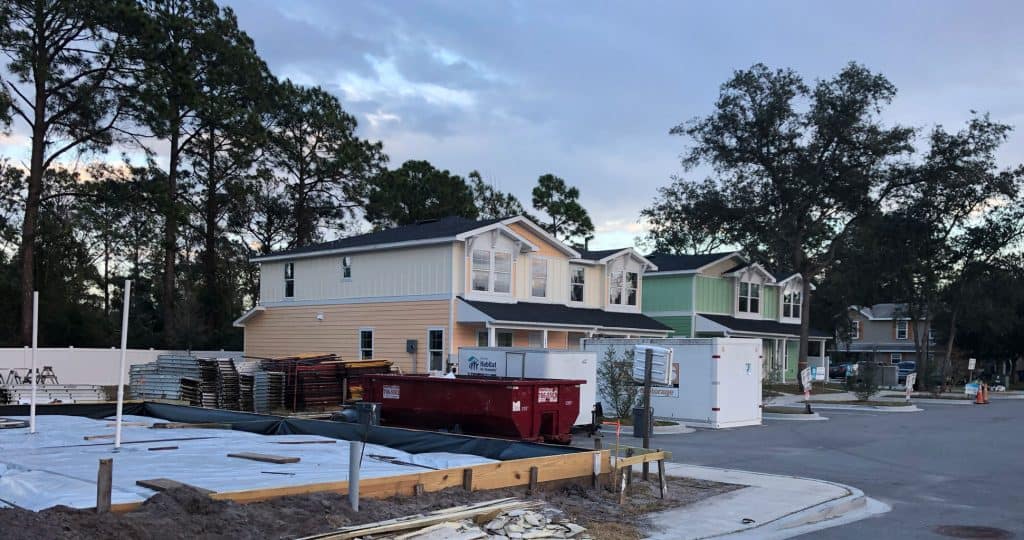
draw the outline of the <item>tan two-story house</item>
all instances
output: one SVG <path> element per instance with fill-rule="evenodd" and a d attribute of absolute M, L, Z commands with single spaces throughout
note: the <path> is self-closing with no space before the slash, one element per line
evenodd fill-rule
<path fill-rule="evenodd" d="M 274 253 L 253 259 L 260 264 L 260 297 L 258 305 L 234 322 L 244 329 L 244 354 L 255 357 L 275 357 L 310 352 L 338 353 L 344 359 L 361 358 L 389 359 L 408 372 L 446 369 L 461 346 L 577 348 L 581 338 L 591 336 L 666 337 L 673 329 L 641 313 L 644 272 L 657 268 L 631 248 L 602 252 L 580 252 L 562 243 L 525 217 L 481 221 L 451 217 Z"/>

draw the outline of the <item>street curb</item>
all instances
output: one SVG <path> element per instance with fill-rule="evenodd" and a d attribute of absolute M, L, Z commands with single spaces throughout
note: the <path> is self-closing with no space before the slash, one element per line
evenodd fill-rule
<path fill-rule="evenodd" d="M 906 406 L 877 406 L 855 405 L 832 404 L 822 403 L 811 403 L 812 409 L 831 410 L 845 410 L 858 411 L 877 412 L 900 413 L 910 413 L 924 411 L 914 405 Z"/>
<path fill-rule="evenodd" d="M 762 413 L 762 418 L 765 420 L 801 421 L 825 421 L 829 419 L 815 412 L 811 414 L 797 414 L 775 413 Z"/>
<path fill-rule="evenodd" d="M 693 433 L 697 429 L 686 426 L 684 423 L 680 422 L 673 426 L 654 426 L 653 435 L 660 435 L 683 434 Z M 615 431 L 613 427 L 602 427 L 601 433 L 606 434 L 614 435 Z M 623 429 L 623 435 L 632 437 L 632 426 L 623 426 L 629 429 L 629 435 L 626 434 L 626 429 Z M 672 422 L 677 420 L 668 420 Z"/>
<path fill-rule="evenodd" d="M 787 514 L 773 520 L 764 522 L 751 527 L 741 528 L 698 538 L 702 539 L 717 538 L 784 538 L 831 527 L 827 522 L 841 518 L 846 515 L 865 508 L 870 501 L 860 489 L 841 483 L 790 475 L 783 475 L 701 466 L 710 469 L 718 469 L 722 471 L 737 472 L 754 475 L 788 478 L 831 485 L 845 490 L 846 494 Z M 668 476 L 681 476 L 668 472 Z M 793 531 L 799 528 L 811 530 Z M 669 531 L 660 531 L 662 536 Z"/>

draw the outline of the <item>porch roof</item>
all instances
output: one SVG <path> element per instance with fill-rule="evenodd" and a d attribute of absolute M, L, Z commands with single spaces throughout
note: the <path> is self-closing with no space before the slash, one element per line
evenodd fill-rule
<path fill-rule="evenodd" d="M 530 324 L 545 324 L 558 326 L 640 331 L 647 333 L 669 333 L 673 329 L 648 316 L 638 313 L 612 312 L 594 308 L 574 308 L 562 304 L 521 302 L 511 303 L 489 302 L 465 299 L 460 297 L 461 302 L 476 311 L 476 317 L 466 317 L 462 314 L 467 310 L 460 309 L 459 322 L 496 322 Z"/>
<path fill-rule="evenodd" d="M 735 333 L 764 335 L 768 337 L 784 336 L 798 339 L 800 335 L 800 325 L 783 323 L 776 321 L 761 319 L 745 319 L 725 315 L 699 314 L 696 317 L 696 332 L 707 332 L 720 331 L 724 333 Z M 811 328 L 809 334 L 812 339 L 828 339 L 832 336 L 825 332 Z"/>

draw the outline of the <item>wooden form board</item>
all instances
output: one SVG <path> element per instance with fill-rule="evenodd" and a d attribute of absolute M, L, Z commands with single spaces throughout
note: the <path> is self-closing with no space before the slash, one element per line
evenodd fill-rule
<path fill-rule="evenodd" d="M 412 495 L 417 485 L 422 485 L 423 492 L 434 492 L 449 488 L 463 486 L 465 469 L 472 469 L 472 490 L 486 490 L 529 485 L 530 468 L 537 467 L 537 482 L 544 482 L 573 479 L 588 479 L 592 477 L 594 467 L 593 456 L 595 452 L 586 451 L 572 454 L 523 459 L 388 477 L 363 479 L 360 483 L 360 497 L 376 499 Z M 256 502 L 278 497 L 323 492 L 348 493 L 348 481 L 341 481 L 262 489 L 213 493 L 210 497 L 220 500 L 230 500 L 241 503 Z M 609 450 L 599 451 L 602 475 L 611 471 Z"/>
<path fill-rule="evenodd" d="M 137 480 L 135 484 L 156 491 L 163 491 L 169 489 L 184 487 L 190 487 L 206 494 L 214 493 L 212 491 L 176 481 L 171 479 L 163 478 L 158 478 L 154 479 Z"/>
<path fill-rule="evenodd" d="M 263 462 L 277 464 L 283 464 L 296 463 L 300 461 L 300 457 L 284 456 L 247 452 L 240 452 L 238 453 L 231 453 L 227 454 L 227 457 L 237 458 Z"/>
<path fill-rule="evenodd" d="M 657 451 L 618 459 L 615 464 L 616 468 L 620 468 L 640 464 L 647 462 L 659 461 L 663 460 L 670 459 L 672 455 L 670 452 L 662 451 Z"/>

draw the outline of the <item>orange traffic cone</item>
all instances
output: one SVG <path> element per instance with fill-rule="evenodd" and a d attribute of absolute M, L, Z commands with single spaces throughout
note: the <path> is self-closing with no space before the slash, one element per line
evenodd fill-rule
<path fill-rule="evenodd" d="M 984 394 L 984 404 L 989 404 L 989 388 L 987 384 L 983 384 Z"/>
<path fill-rule="evenodd" d="M 975 399 L 974 404 L 985 404 L 983 392 L 984 385 L 979 383 L 978 388 Z"/>

